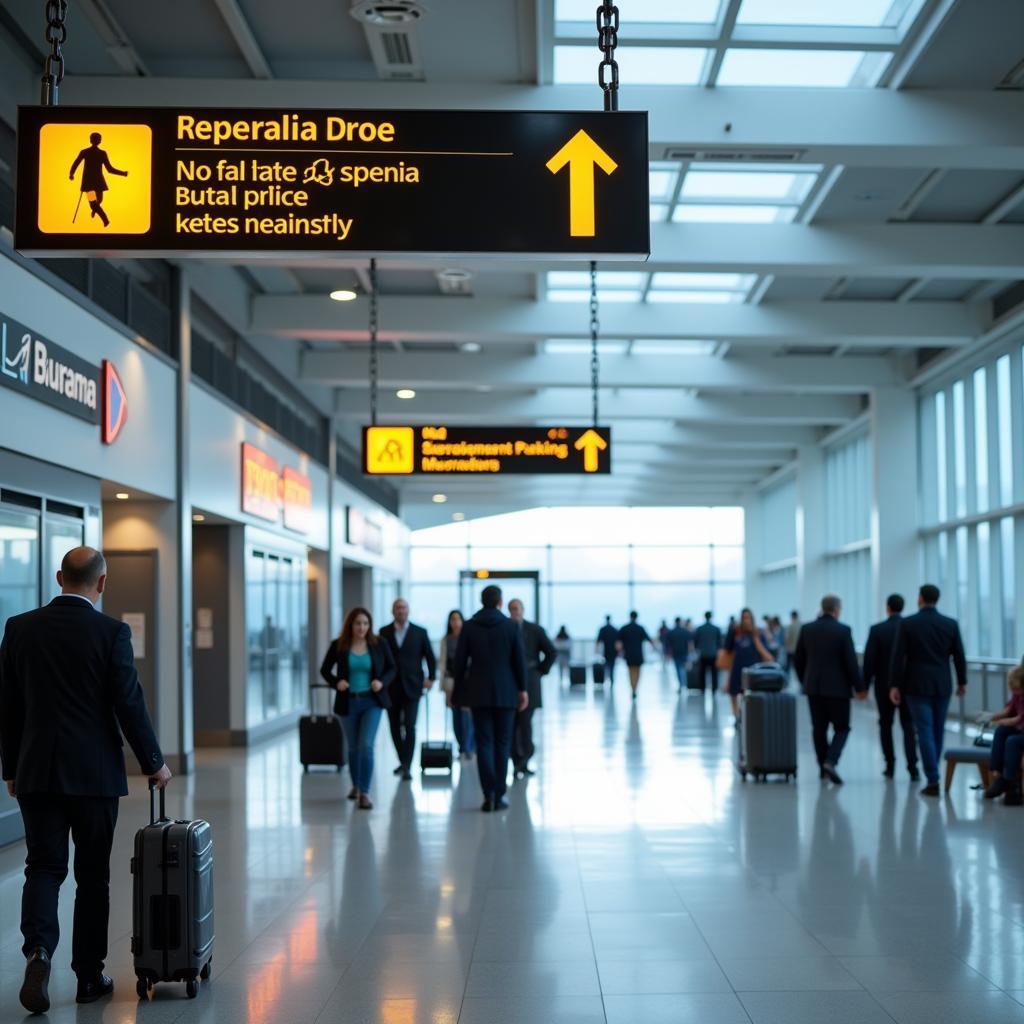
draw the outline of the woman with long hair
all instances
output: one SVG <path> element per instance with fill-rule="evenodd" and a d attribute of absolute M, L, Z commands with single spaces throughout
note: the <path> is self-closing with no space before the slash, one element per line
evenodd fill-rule
<path fill-rule="evenodd" d="M 373 630 L 371 613 L 364 608 L 355 607 L 347 615 L 340 635 L 329 647 L 319 671 L 326 682 L 337 690 L 333 711 L 340 716 L 348 748 L 352 788 L 348 795 L 360 809 L 369 810 L 373 805 L 369 795 L 374 763 L 373 747 L 382 712 L 390 705 L 387 688 L 397 672 L 388 644 L 381 643 Z"/>
<path fill-rule="evenodd" d="M 742 678 L 743 670 L 759 663 L 773 661 L 768 640 L 763 631 L 758 628 L 752 610 L 745 607 L 741 613 L 739 622 L 727 635 L 724 649 L 732 654 L 732 661 L 727 688 L 734 716 L 738 717 L 738 699 L 742 689 Z"/>
<path fill-rule="evenodd" d="M 472 716 L 468 709 L 458 707 L 453 704 L 452 695 L 454 688 L 454 662 L 458 641 L 464 622 L 464 618 L 460 610 L 456 609 L 451 611 L 448 617 L 445 636 L 441 639 L 439 663 L 442 677 L 442 688 L 446 696 L 447 707 L 452 710 L 454 732 L 459 748 L 460 757 L 468 760 L 475 752 L 475 737 L 473 729 Z"/>

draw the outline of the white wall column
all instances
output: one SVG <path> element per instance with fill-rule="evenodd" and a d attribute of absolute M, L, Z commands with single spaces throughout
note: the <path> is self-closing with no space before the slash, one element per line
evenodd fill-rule
<path fill-rule="evenodd" d="M 762 592 L 760 570 L 765 561 L 763 538 L 764 531 L 761 495 L 759 491 L 751 491 L 746 494 L 743 502 L 744 514 L 745 604 L 753 608 L 760 608 L 762 601 L 761 596 Z"/>
<path fill-rule="evenodd" d="M 821 598 L 829 589 L 825 563 L 826 541 L 824 450 L 818 445 L 805 445 L 798 449 L 796 486 L 797 490 L 796 517 L 797 539 L 797 576 L 799 600 L 799 610 L 804 621 L 813 619 L 820 607 Z"/>
<path fill-rule="evenodd" d="M 920 582 L 918 484 L 919 480 L 917 398 L 912 390 L 900 388 L 878 388 L 872 392 L 870 414 L 873 484 L 871 516 L 872 568 L 875 603 L 880 615 L 887 595 L 895 592 L 902 594 L 910 607 Z"/>

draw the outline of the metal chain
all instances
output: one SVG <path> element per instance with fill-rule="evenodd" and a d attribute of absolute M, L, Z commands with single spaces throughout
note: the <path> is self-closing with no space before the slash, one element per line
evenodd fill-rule
<path fill-rule="evenodd" d="M 51 52 L 45 56 L 44 73 L 41 82 L 41 104 L 45 106 L 54 106 L 58 105 L 59 87 L 64 78 L 65 72 L 64 60 L 61 47 L 67 40 L 67 30 L 65 22 L 68 11 L 68 0 L 47 0 L 45 7 L 47 26 L 45 36 Z"/>
<path fill-rule="evenodd" d="M 597 287 L 597 276 L 596 261 L 590 261 L 590 320 L 591 354 L 590 366 L 591 372 L 592 406 L 593 425 L 597 427 L 599 420 L 599 364 L 598 345 L 599 329 Z"/>
<path fill-rule="evenodd" d="M 378 384 L 379 368 L 378 339 L 378 298 L 377 265 L 376 258 L 371 258 L 369 270 L 370 291 L 369 298 L 369 375 L 370 397 L 370 417 L 372 426 L 377 426 Z"/>
<path fill-rule="evenodd" d="M 616 111 L 618 107 L 619 68 L 615 58 L 615 50 L 617 46 L 617 34 L 619 27 L 619 8 L 610 0 L 602 0 L 596 11 L 596 21 L 598 33 L 598 47 L 603 52 L 598 71 L 598 81 L 604 93 L 604 111 Z"/>

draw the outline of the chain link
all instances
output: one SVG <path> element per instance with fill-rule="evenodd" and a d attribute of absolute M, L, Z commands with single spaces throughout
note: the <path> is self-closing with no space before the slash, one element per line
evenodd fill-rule
<path fill-rule="evenodd" d="M 377 425 L 378 386 L 379 366 L 378 339 L 378 298 L 377 265 L 376 258 L 371 258 L 369 270 L 370 291 L 369 298 L 369 371 L 370 399 L 370 417 L 372 427 Z"/>
<path fill-rule="evenodd" d="M 59 87 L 65 77 L 65 67 L 61 46 L 67 41 L 67 28 L 65 22 L 68 11 L 68 0 L 47 0 L 45 7 L 47 25 L 45 39 L 50 48 L 50 53 L 46 55 L 42 80 L 41 104 L 45 106 L 56 106 L 58 102 Z"/>
<path fill-rule="evenodd" d="M 597 276 L 596 261 L 590 261 L 590 323 L 591 353 L 590 366 L 591 372 L 592 410 L 593 426 L 597 426 L 599 422 L 599 362 L 598 347 L 599 329 L 597 287 Z"/>
<path fill-rule="evenodd" d="M 619 67 L 615 59 L 615 50 L 617 46 L 617 35 L 619 27 L 619 8 L 610 0 L 602 0 L 596 11 L 596 22 L 598 33 L 598 48 L 603 52 L 598 71 L 598 81 L 604 93 L 604 111 L 616 111 L 618 106 Z"/>

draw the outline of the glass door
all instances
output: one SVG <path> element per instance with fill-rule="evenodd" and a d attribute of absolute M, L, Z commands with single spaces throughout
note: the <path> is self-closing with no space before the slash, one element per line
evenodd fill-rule
<path fill-rule="evenodd" d="M 84 524 L 82 520 L 47 512 L 45 518 L 45 553 L 42 582 L 42 603 L 47 603 L 60 592 L 56 580 L 56 574 L 60 567 L 64 556 L 70 549 L 80 546 L 84 543 Z"/>
<path fill-rule="evenodd" d="M 40 518 L 38 514 L 0 505 L 0 623 L 5 623 L 9 617 L 38 607 L 40 548 Z"/>

